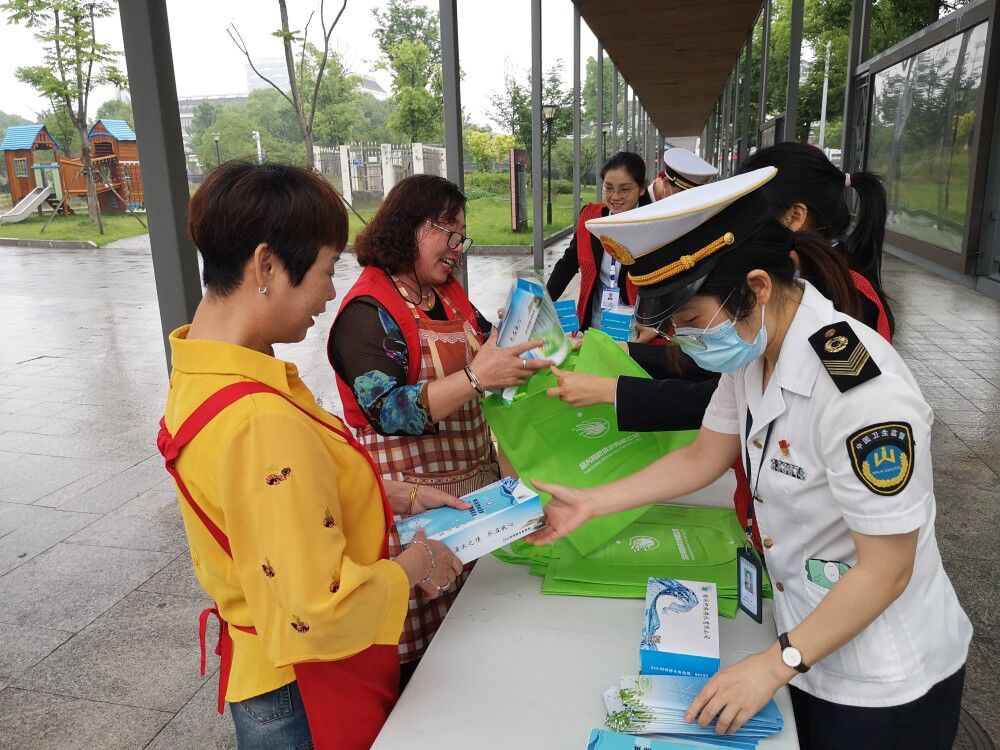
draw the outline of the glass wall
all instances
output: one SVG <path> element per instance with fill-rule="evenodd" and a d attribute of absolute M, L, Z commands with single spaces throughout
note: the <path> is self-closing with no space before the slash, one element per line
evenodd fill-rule
<path fill-rule="evenodd" d="M 868 150 L 867 169 L 885 178 L 889 209 L 887 229 L 956 253 L 961 253 L 970 178 L 972 149 L 987 38 L 987 26 L 984 22 L 875 74 Z"/>

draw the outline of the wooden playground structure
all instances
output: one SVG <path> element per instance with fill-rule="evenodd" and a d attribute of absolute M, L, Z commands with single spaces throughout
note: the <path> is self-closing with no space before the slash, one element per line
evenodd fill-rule
<path fill-rule="evenodd" d="M 57 213 L 67 216 L 74 212 L 69 200 L 73 198 L 86 199 L 86 179 L 83 158 L 73 159 L 62 154 L 62 149 L 42 124 L 9 127 L 0 148 L 3 152 L 10 186 L 12 209 L 0 215 L 0 223 L 19 222 L 36 212 L 40 214 L 47 208 Z M 137 213 L 145 211 L 144 193 L 136 137 L 126 121 L 103 119 L 97 121 L 88 134 L 88 144 L 99 208 L 102 214 L 133 214 L 143 224 Z"/>

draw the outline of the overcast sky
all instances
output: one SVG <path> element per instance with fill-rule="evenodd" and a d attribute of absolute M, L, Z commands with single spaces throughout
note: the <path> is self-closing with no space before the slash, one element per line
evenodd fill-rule
<path fill-rule="evenodd" d="M 245 60 L 224 31 L 231 22 L 236 24 L 256 58 L 282 56 L 281 42 L 269 34 L 280 26 L 277 4 L 271 0 L 167 0 L 178 94 L 182 96 L 246 93 Z M 489 95 L 502 87 L 505 66 L 518 69 L 523 76 L 530 66 L 530 0 L 504 0 L 500 4 L 478 0 L 462 0 L 458 3 L 461 64 L 465 77 L 462 87 L 462 106 L 475 122 L 488 125 Z M 41 64 L 43 55 L 27 29 L 0 24 L 0 46 L 5 64 L 0 69 L 0 110 L 33 119 L 47 105 L 31 88 L 14 79 L 15 66 Z M 383 4 L 373 0 L 350 0 L 333 37 L 335 46 L 352 72 L 372 75 L 388 92 L 391 80 L 386 73 L 374 70 L 378 50 L 371 33 L 374 22 L 372 10 Z M 571 83 L 572 31 L 572 3 L 568 0 L 543 2 L 543 69 L 547 69 L 558 59 L 564 59 L 567 86 Z M 318 9 L 318 0 L 289 0 L 291 27 L 300 30 L 311 10 Z M 98 22 L 99 40 L 123 49 L 118 16 Z M 596 41 L 585 24 L 581 24 L 582 61 L 596 54 Z M 115 92 L 111 88 L 93 93 L 91 113 Z M 315 22 L 310 28 L 310 39 L 317 40 Z M 340 4 L 333 0 L 326 4 L 336 12 Z M 437 2 L 421 3 L 436 10 Z"/>

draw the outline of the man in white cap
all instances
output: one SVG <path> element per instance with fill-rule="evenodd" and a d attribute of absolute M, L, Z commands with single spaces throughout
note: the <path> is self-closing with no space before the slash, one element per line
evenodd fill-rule
<path fill-rule="evenodd" d="M 670 147 L 664 152 L 663 163 L 663 169 L 650 186 L 650 193 L 655 201 L 681 191 L 708 183 L 717 176 L 718 172 L 717 168 L 687 149 L 676 147 Z"/>

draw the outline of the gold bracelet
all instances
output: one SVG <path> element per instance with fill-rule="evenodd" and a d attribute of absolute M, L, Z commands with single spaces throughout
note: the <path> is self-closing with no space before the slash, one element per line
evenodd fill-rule
<path fill-rule="evenodd" d="M 410 493 L 407 512 L 407 515 L 413 515 L 413 506 L 417 498 L 420 486 L 419 484 L 413 484 L 412 489 Z"/>
<path fill-rule="evenodd" d="M 430 566 L 426 576 L 414 585 L 422 585 L 430 580 L 435 568 L 435 556 L 433 550 L 423 540 L 412 540 L 409 544 L 422 546 L 426 550 L 430 557 Z"/>

